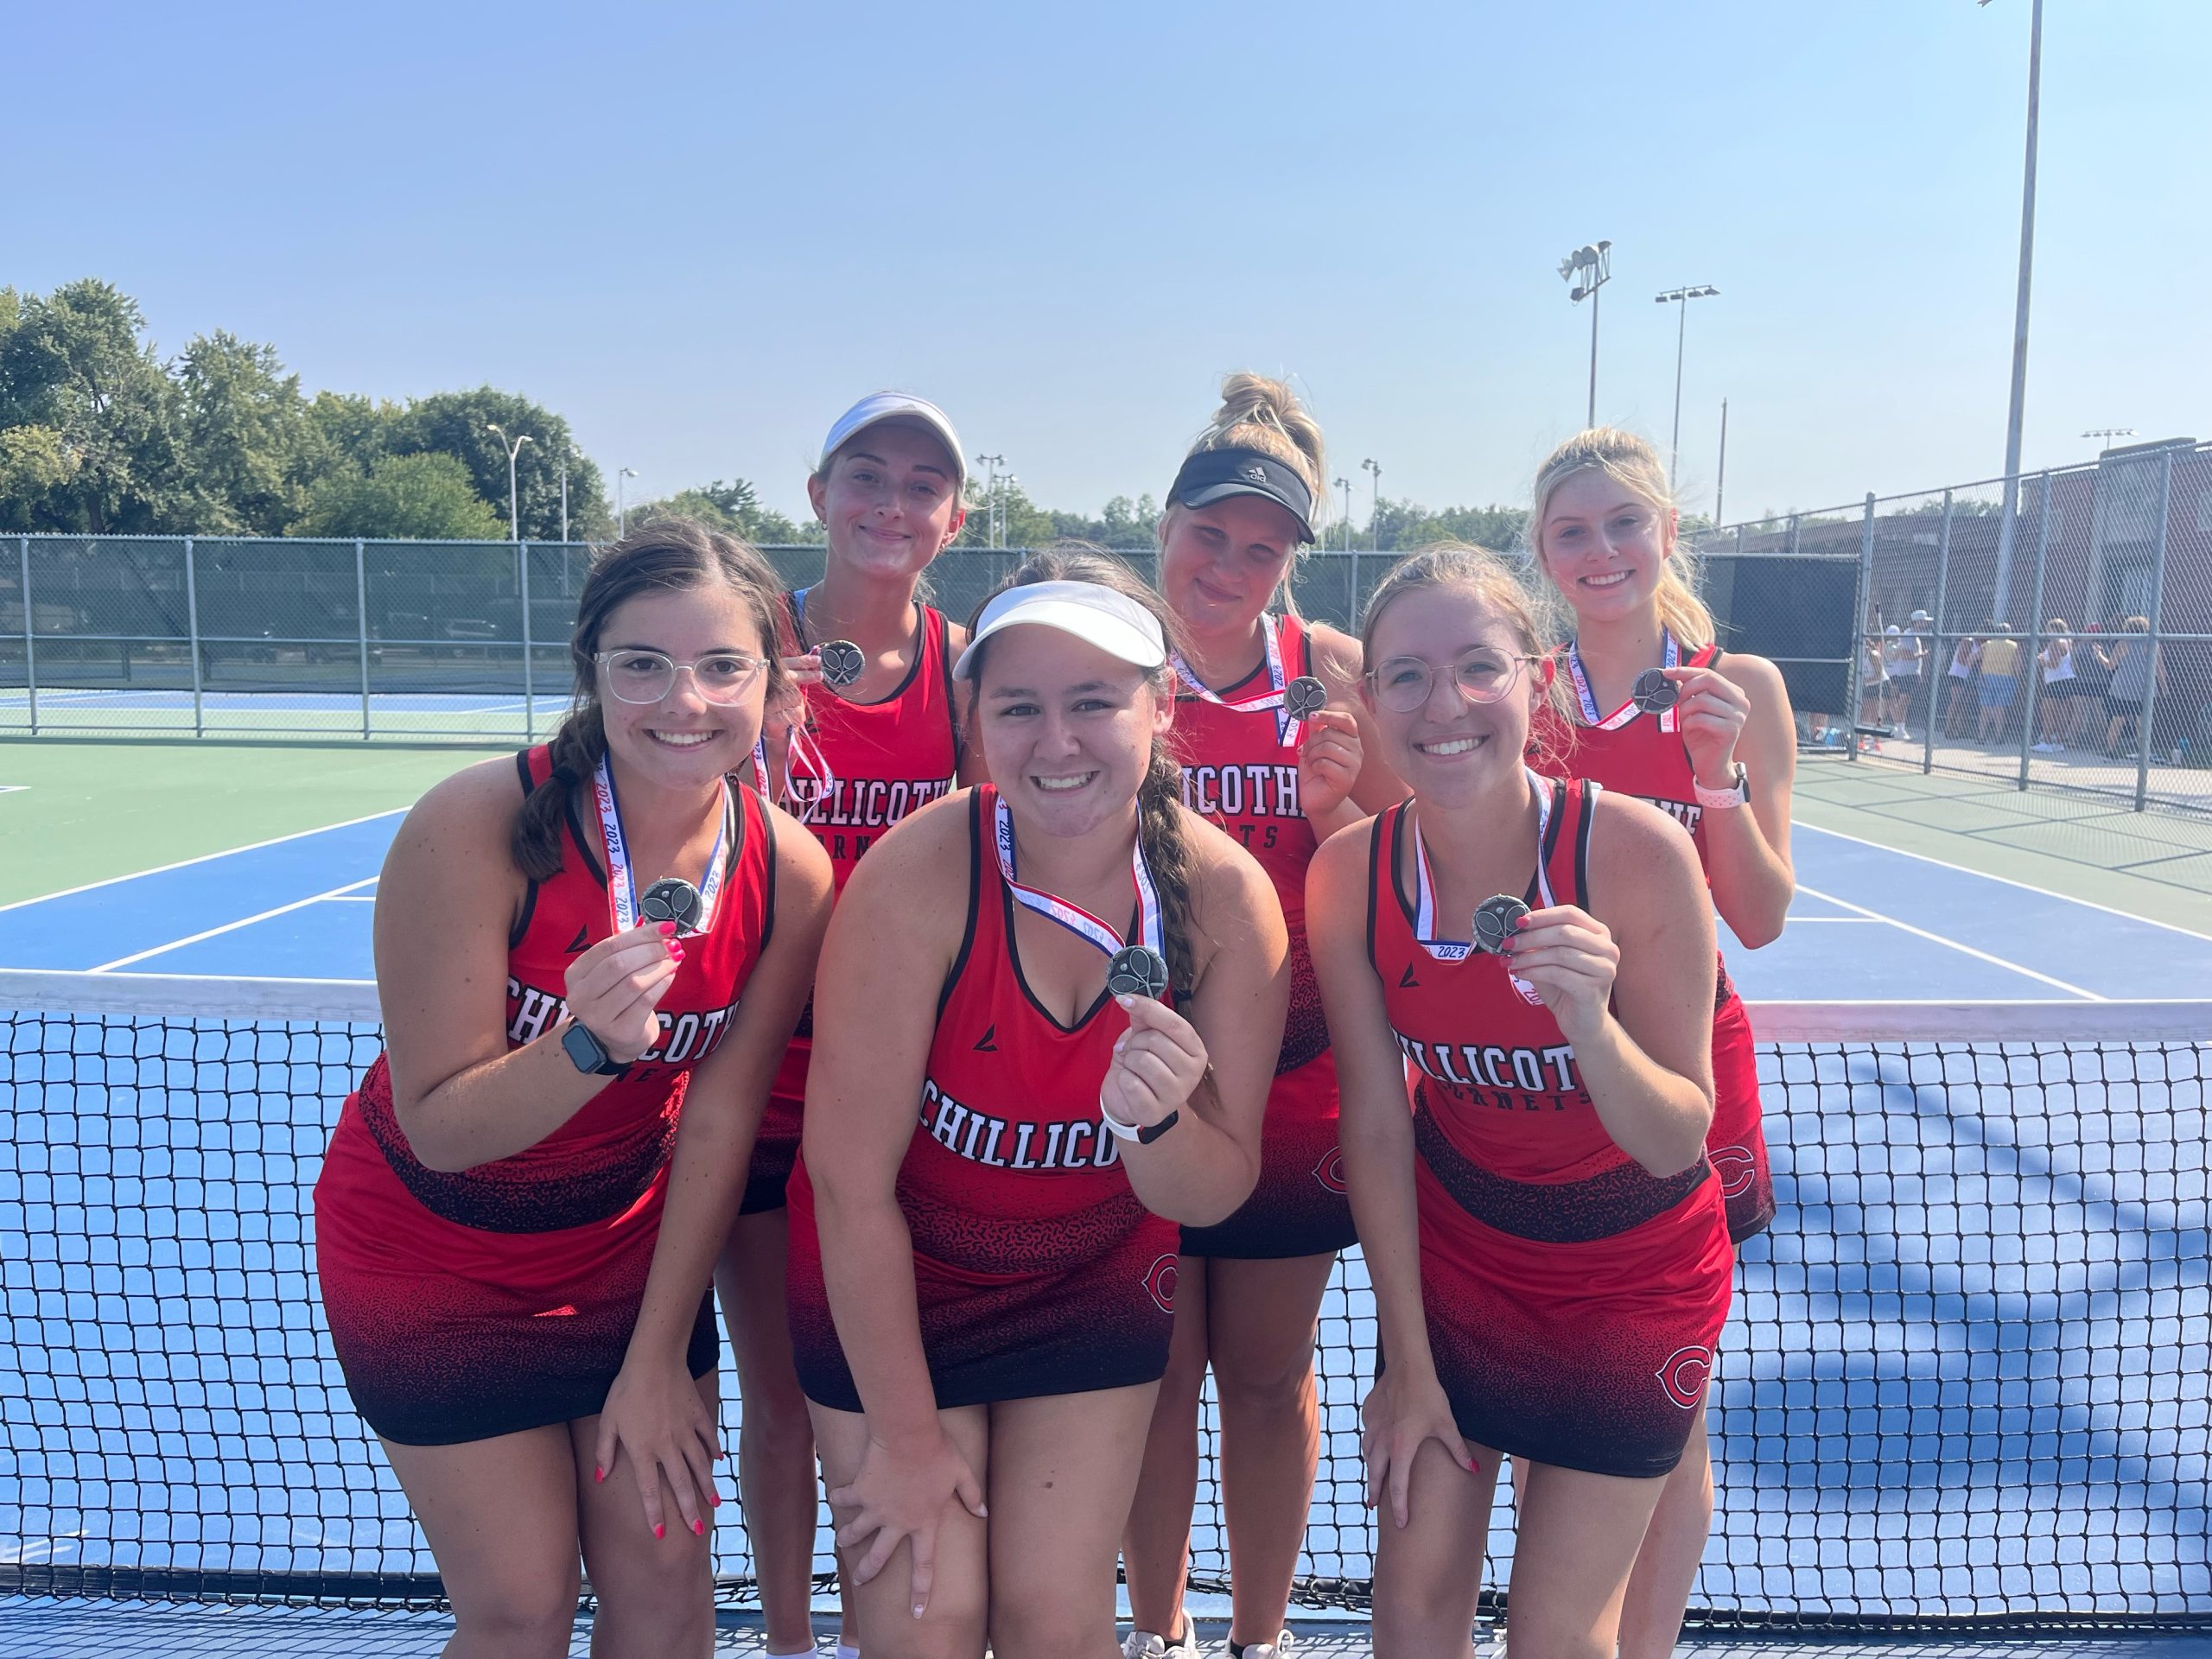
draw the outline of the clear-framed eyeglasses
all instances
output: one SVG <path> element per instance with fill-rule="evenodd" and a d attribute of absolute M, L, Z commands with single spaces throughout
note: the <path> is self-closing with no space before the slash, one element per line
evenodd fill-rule
<path fill-rule="evenodd" d="M 1542 661 L 1539 656 L 1510 653 L 1488 647 L 1474 647 L 1460 654 L 1446 668 L 1461 695 L 1471 702 L 1489 703 L 1499 701 L 1513 689 L 1525 667 Z M 1365 673 L 1377 702 L 1396 713 L 1411 713 L 1421 708 L 1430 697 L 1438 669 L 1423 658 L 1401 655 L 1386 660 Z"/>
<path fill-rule="evenodd" d="M 678 672 L 688 671 L 701 698 L 713 704 L 730 704 L 741 702 L 766 666 L 765 660 L 736 652 L 712 653 L 690 663 L 677 663 L 664 653 L 642 648 L 598 652 L 593 658 L 601 673 L 602 685 L 611 697 L 628 704 L 651 704 L 661 702 L 673 691 Z"/>

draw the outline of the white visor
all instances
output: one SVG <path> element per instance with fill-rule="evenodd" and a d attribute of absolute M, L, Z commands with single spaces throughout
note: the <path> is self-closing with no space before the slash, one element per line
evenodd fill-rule
<path fill-rule="evenodd" d="M 1076 581 L 1050 581 L 1014 587 L 998 594 L 983 608 L 972 637 L 953 668 L 956 678 L 971 678 L 979 646 L 995 632 L 1016 625 L 1043 625 L 1070 634 L 1119 659 L 1147 670 L 1160 668 L 1166 660 L 1166 647 L 1159 620 L 1143 605 L 1111 588 L 1096 583 Z"/>
<path fill-rule="evenodd" d="M 918 397 L 895 391 L 878 391 L 860 400 L 836 419 L 825 438 L 816 467 L 817 474 L 825 472 L 836 454 L 862 430 L 886 421 L 900 420 L 920 425 L 936 435 L 945 447 L 955 468 L 957 491 L 963 491 L 968 479 L 961 442 L 947 416 L 934 404 Z"/>

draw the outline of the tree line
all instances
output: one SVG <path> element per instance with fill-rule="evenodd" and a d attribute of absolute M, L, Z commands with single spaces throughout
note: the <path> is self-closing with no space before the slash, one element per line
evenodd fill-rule
<path fill-rule="evenodd" d="M 149 338 L 139 303 L 110 283 L 86 277 L 40 295 L 0 286 L 0 532 L 502 540 L 507 537 L 508 448 L 487 425 L 531 439 L 514 457 L 517 530 L 526 541 L 561 537 L 564 467 L 569 538 L 601 541 L 617 528 L 601 468 L 576 448 L 565 419 L 524 396 L 486 386 L 396 402 L 324 390 L 308 397 L 274 347 L 218 328 L 165 359 Z M 1096 516 L 1040 506 L 1010 479 L 995 483 L 1002 545 L 1021 548 L 1073 538 L 1128 551 L 1154 545 L 1160 509 L 1153 495 L 1113 497 Z M 1451 538 L 1503 549 L 1518 538 L 1526 512 L 1513 507 L 1431 508 L 1384 498 L 1351 527 L 1358 546 L 1395 550 Z M 737 476 L 632 505 L 628 520 L 685 513 L 762 544 L 818 543 L 820 528 L 765 506 L 753 483 Z M 957 546 L 988 546 L 993 515 L 981 483 Z M 1340 525 L 1325 535 L 1327 546 L 1344 544 Z"/>

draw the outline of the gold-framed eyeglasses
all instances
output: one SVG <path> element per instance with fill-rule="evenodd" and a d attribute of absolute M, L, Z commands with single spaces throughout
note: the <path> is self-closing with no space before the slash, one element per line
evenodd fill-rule
<path fill-rule="evenodd" d="M 1475 647 L 1461 653 L 1445 669 L 1467 702 L 1489 704 L 1504 697 L 1517 682 L 1524 667 L 1544 660 L 1535 655 L 1509 653 L 1489 647 Z M 1426 659 L 1410 655 L 1390 658 L 1364 673 L 1377 702 L 1393 712 L 1409 713 L 1420 709 L 1429 700 L 1438 669 Z"/>
<path fill-rule="evenodd" d="M 651 704 L 661 702 L 673 691 L 678 673 L 688 671 L 701 697 L 710 703 L 730 704 L 741 701 L 766 665 L 765 660 L 736 652 L 710 653 L 692 662 L 677 663 L 663 652 L 639 648 L 597 652 L 593 658 L 606 690 L 615 700 L 632 704 Z"/>

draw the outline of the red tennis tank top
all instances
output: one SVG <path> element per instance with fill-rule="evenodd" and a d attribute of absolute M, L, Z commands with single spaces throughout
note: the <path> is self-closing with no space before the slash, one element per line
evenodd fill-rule
<path fill-rule="evenodd" d="M 1326 1051 L 1328 1037 L 1306 935 L 1305 880 L 1319 841 L 1302 809 L 1296 750 L 1281 746 L 1276 710 L 1243 711 L 1183 691 L 1177 696 L 1173 743 L 1182 762 L 1182 797 L 1185 805 L 1224 829 L 1258 861 L 1275 887 L 1288 930 L 1293 980 L 1290 1009 L 1276 1071 L 1287 1073 Z M 1263 617 L 1262 626 L 1276 628 L 1285 680 L 1312 673 L 1310 638 L 1300 619 Z M 1216 694 L 1229 702 L 1265 688 L 1265 659 L 1252 675 Z"/>
<path fill-rule="evenodd" d="M 982 1279 L 1068 1269 L 1123 1247 L 1136 1235 L 1172 1255 L 1178 1229 L 1145 1209 L 1128 1181 L 1116 1141 L 1099 1121 L 1099 1090 L 1128 1020 L 1105 991 L 1072 1028 L 1063 1027 L 1035 998 L 1026 982 L 1014 939 L 1014 905 L 996 859 L 984 855 L 997 794 L 985 785 L 970 795 L 969 908 L 966 936 L 943 992 L 912 1135 L 899 1175 L 898 1192 L 917 1256 L 950 1276 Z M 812 1216 L 811 1191 L 802 1157 L 790 1184 L 796 1249 L 800 1218 Z"/>
<path fill-rule="evenodd" d="M 725 842 L 726 874 L 709 931 L 692 939 L 658 1012 L 661 1037 L 623 1077 L 612 1078 L 567 1122 L 534 1146 L 505 1159 L 459 1172 L 432 1171 L 416 1160 L 393 1114 L 387 1058 L 380 1054 L 345 1106 L 327 1156 L 321 1202 L 342 1208 L 351 1231 L 385 1242 L 414 1241 L 447 1271 L 517 1288 L 557 1285 L 658 1224 L 671 1154 L 690 1071 L 727 1039 L 743 989 L 773 930 L 773 842 L 769 815 L 751 791 L 732 788 Z M 613 934 L 604 844 L 595 828 L 587 832 L 570 790 L 561 871 L 529 887 L 509 944 L 505 1037 L 511 1051 L 552 1030 L 565 1014 L 564 972 L 578 953 Z M 542 745 L 516 756 L 525 791 L 551 786 L 549 749 Z"/>
<path fill-rule="evenodd" d="M 1680 731 L 1665 729 L 1658 717 L 1640 714 L 1611 729 L 1579 722 L 1567 727 L 1548 706 L 1540 709 L 1533 737 L 1538 741 L 1529 762 L 1539 771 L 1593 779 L 1606 789 L 1648 801 L 1679 821 L 1691 832 L 1703 867 L 1707 864 L 1707 847 L 1703 825 L 1704 809 L 1696 804 L 1693 764 Z M 1709 644 L 1681 658 L 1683 667 L 1714 667 L 1724 655 L 1719 647 Z"/>

